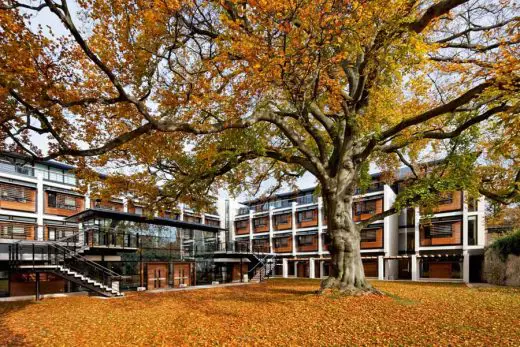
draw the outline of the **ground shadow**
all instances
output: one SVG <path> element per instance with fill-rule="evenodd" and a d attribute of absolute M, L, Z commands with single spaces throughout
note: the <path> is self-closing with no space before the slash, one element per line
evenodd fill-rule
<path fill-rule="evenodd" d="M 10 313 L 21 310 L 30 305 L 35 303 L 32 301 L 20 301 L 16 302 L 0 302 L 0 340 L 3 346 L 26 346 L 28 345 L 25 339 L 25 335 L 17 334 L 10 329 L 7 323 L 7 319 Z M 20 324 L 24 324 L 21 321 Z"/>

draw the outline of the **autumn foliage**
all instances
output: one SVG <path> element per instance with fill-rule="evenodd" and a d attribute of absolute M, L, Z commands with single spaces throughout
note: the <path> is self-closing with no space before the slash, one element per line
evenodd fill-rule
<path fill-rule="evenodd" d="M 103 300 L 90 297 L 75 297 L 60 299 L 47 299 L 37 303 L 0 303 L 0 339 L 4 345 L 41 345 L 52 346 L 73 345 L 77 346 L 108 345 L 114 346 L 143 345 L 185 346 L 190 345 L 263 346 L 388 345 L 517 345 L 520 340 L 520 332 L 517 328 L 520 315 L 520 290 L 512 288 L 487 288 L 471 289 L 462 284 L 374 282 L 375 286 L 389 295 L 382 297 L 351 297 L 319 296 L 314 293 L 320 283 L 313 280 L 271 280 L 266 283 L 226 288 L 158 294 L 130 294 L 125 299 Z"/>

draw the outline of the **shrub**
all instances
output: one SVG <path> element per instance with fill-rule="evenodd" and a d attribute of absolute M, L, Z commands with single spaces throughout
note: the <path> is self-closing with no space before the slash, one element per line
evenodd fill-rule
<path fill-rule="evenodd" d="M 495 249 L 498 253 L 503 261 L 506 261 L 507 257 L 511 254 L 516 255 L 520 255 L 520 229 L 510 234 L 495 240 L 490 246 L 490 248 Z"/>

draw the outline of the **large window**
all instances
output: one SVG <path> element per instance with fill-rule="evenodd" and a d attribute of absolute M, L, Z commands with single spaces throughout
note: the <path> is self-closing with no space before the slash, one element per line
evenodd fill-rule
<path fill-rule="evenodd" d="M 239 229 L 247 228 L 248 224 L 249 221 L 247 220 L 239 220 L 241 221 L 236 221 L 235 224 L 236 228 Z"/>
<path fill-rule="evenodd" d="M 255 227 L 266 226 L 268 221 L 268 218 L 266 217 L 261 217 L 263 218 L 258 218 L 254 219 L 254 225 Z"/>
<path fill-rule="evenodd" d="M 0 198 L 5 201 L 13 201 L 25 203 L 31 201 L 32 194 L 31 193 L 32 189 L 21 186 L 14 185 L 8 184 L 0 183 Z"/>
<path fill-rule="evenodd" d="M 453 228 L 451 223 L 434 223 L 432 224 L 424 225 L 424 232 L 425 238 L 447 238 L 452 237 L 453 229 Z"/>
<path fill-rule="evenodd" d="M 304 211 L 298 212 L 298 222 L 307 221 L 311 221 L 313 220 L 315 215 L 314 212 L 316 211 L 312 210 L 306 210 L 308 211 Z"/>
<path fill-rule="evenodd" d="M 368 201 L 363 201 L 357 202 L 354 204 L 355 214 L 357 216 L 365 214 L 374 214 L 376 211 L 376 200 L 372 200 Z"/>
<path fill-rule="evenodd" d="M 313 235 L 301 235 L 303 236 L 298 236 L 298 245 L 301 246 L 305 246 L 312 245 L 314 242 L 315 236 Z"/>
<path fill-rule="evenodd" d="M 283 237 L 285 238 L 276 238 L 273 240 L 275 249 L 276 248 L 284 248 L 289 246 L 289 238 L 287 237 Z"/>
<path fill-rule="evenodd" d="M 274 224 L 277 225 L 281 224 L 285 224 L 289 223 L 289 219 L 290 215 L 288 214 L 281 214 L 283 215 L 278 215 L 274 216 Z"/>
<path fill-rule="evenodd" d="M 477 217 L 475 216 L 470 216 L 472 217 L 468 217 L 468 245 L 477 245 L 478 243 L 478 232 Z"/>
<path fill-rule="evenodd" d="M 361 233 L 361 242 L 373 242 L 377 241 L 377 233 L 378 229 L 369 229 L 365 230 L 362 230 Z"/>

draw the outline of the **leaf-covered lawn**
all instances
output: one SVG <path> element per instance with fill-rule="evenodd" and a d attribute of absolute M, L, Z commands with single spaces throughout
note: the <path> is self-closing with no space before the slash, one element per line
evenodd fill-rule
<path fill-rule="evenodd" d="M 437 284 L 394 282 L 373 282 L 375 286 L 389 295 L 385 297 L 348 297 L 320 296 L 313 294 L 320 282 L 314 280 L 287 280 L 275 279 L 267 283 L 205 290 L 157 294 L 133 293 L 122 299 L 105 300 L 89 297 L 76 297 L 44 300 L 40 302 L 0 303 L 0 345 L 108 345 L 112 346 L 133 345 L 295 345 L 302 346 L 359 344 L 426 345 L 466 344 L 471 345 L 520 345 L 520 289 L 506 288 L 470 289 L 461 284 Z"/>

